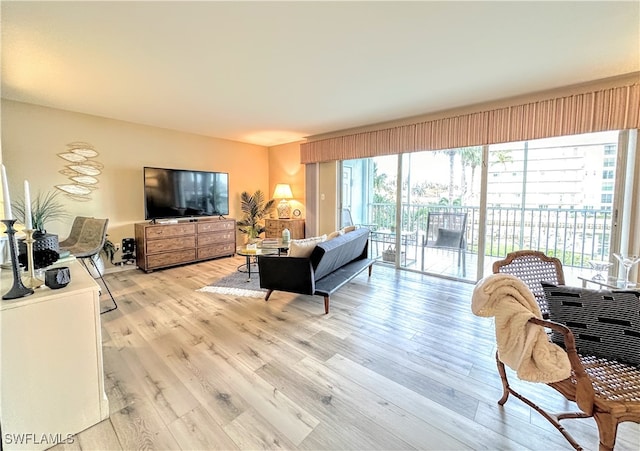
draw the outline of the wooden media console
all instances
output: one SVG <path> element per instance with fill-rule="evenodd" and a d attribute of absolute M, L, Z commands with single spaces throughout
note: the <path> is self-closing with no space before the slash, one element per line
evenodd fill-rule
<path fill-rule="evenodd" d="M 187 222 L 151 224 L 147 222 L 135 224 L 135 231 L 137 266 L 146 272 L 150 272 L 156 269 L 199 261 L 214 258 L 234 255 L 236 250 L 236 223 L 235 219 L 205 218 Z"/>

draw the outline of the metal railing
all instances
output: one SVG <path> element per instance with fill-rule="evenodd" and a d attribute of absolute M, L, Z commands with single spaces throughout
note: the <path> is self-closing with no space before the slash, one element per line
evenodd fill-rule
<path fill-rule="evenodd" d="M 484 255 L 491 257 L 504 257 L 507 253 L 521 249 L 534 249 L 559 258 L 565 266 L 588 268 L 590 260 L 607 260 L 609 256 L 609 246 L 612 229 L 612 212 L 608 210 L 580 209 L 557 209 L 491 207 L 487 208 L 486 242 Z M 479 207 L 467 206 L 452 206 L 404 204 L 402 208 L 401 222 L 403 231 L 426 231 L 428 212 L 467 212 L 467 228 L 466 232 L 467 252 L 478 254 L 479 218 Z M 378 228 L 391 229 L 395 226 L 395 204 L 377 203 L 370 205 L 368 213 L 369 223 Z"/>

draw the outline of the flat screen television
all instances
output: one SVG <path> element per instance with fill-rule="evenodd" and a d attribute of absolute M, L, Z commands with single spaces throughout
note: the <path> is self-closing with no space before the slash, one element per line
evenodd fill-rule
<path fill-rule="evenodd" d="M 223 216 L 229 214 L 229 178 L 227 173 L 189 170 L 144 167 L 144 186 L 145 220 L 207 216 Z"/>

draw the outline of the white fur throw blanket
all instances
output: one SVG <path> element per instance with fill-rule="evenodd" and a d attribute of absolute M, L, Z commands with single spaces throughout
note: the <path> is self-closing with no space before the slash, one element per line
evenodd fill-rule
<path fill-rule="evenodd" d="M 494 274 L 481 279 L 475 286 L 472 298 L 472 312 L 478 316 L 486 317 L 495 316 L 495 327 L 499 359 L 515 371 L 520 379 L 535 382 L 554 382 L 562 380 L 570 376 L 571 368 L 567 354 L 564 350 L 549 340 L 544 328 L 528 322 L 531 317 L 542 318 L 538 305 L 533 294 L 521 280 L 514 276 L 506 274 Z"/>

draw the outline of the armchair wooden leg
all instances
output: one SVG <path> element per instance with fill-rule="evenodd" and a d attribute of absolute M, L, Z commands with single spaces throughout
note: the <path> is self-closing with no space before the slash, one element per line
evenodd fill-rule
<path fill-rule="evenodd" d="M 496 354 L 496 362 L 499 374 L 502 382 L 503 388 L 503 396 L 498 402 L 499 405 L 504 405 L 508 398 L 510 393 L 508 381 L 504 364 L 499 359 L 497 351 Z"/>
<path fill-rule="evenodd" d="M 324 296 L 324 300 L 325 314 L 328 314 L 329 310 L 329 296 Z"/>
<path fill-rule="evenodd" d="M 604 413 L 595 413 L 594 418 L 598 426 L 599 438 L 599 451 L 612 451 L 614 448 L 617 432 L 618 422 L 614 419 L 612 415 Z"/>
<path fill-rule="evenodd" d="M 268 290 L 265 296 L 265 301 L 268 301 L 270 296 L 274 290 L 273 289 L 269 289 L 271 290 Z"/>

